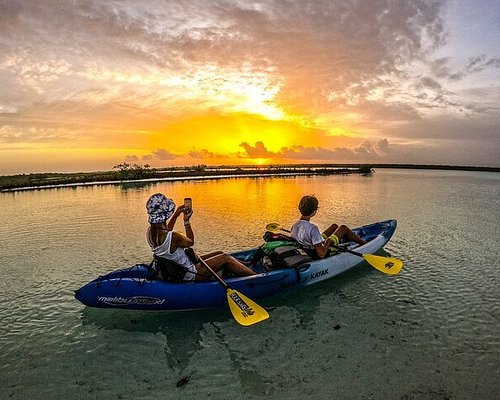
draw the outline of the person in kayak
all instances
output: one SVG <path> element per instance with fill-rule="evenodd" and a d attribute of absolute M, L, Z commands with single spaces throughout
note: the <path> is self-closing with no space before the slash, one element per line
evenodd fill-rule
<path fill-rule="evenodd" d="M 301 216 L 299 220 L 292 225 L 291 232 L 291 236 L 305 248 L 309 255 L 316 259 L 321 259 L 329 254 L 331 245 L 338 246 L 341 241 L 352 241 L 361 245 L 367 243 L 354 233 L 350 228 L 344 225 L 331 224 L 322 234 L 316 225 L 309 221 L 317 212 L 319 203 L 317 197 L 310 195 L 305 195 L 300 201 L 298 206 Z"/>
<path fill-rule="evenodd" d="M 156 193 L 149 198 L 146 204 L 150 226 L 147 231 L 147 240 L 155 258 L 165 259 L 171 261 L 183 267 L 181 281 L 205 281 L 213 277 L 200 261 L 196 263 L 193 251 L 191 258 L 186 250 L 195 244 L 194 235 L 190 220 L 193 213 L 192 209 L 185 210 L 184 204 L 176 208 L 175 202 L 161 193 Z M 225 269 L 237 276 L 246 276 L 255 275 L 255 272 L 231 256 L 220 251 L 217 251 L 200 256 L 216 273 Z M 176 222 L 182 213 L 186 235 L 173 231 Z"/>

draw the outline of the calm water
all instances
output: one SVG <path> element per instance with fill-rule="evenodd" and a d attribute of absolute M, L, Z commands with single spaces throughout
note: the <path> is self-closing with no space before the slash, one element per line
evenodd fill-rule
<path fill-rule="evenodd" d="M 372 177 L 353 176 L 239 179 L 57 189 L 0 194 L 0 321 L 0 399 L 260 399 L 497 399 L 500 392 L 500 302 L 499 279 L 500 174 L 468 172 L 379 170 Z M 73 290 L 100 274 L 150 259 L 143 233 L 147 227 L 144 204 L 150 194 L 160 191 L 180 202 L 185 195 L 193 198 L 195 213 L 192 219 L 199 253 L 219 248 L 230 251 L 260 244 L 266 222 L 277 221 L 289 226 L 297 216 L 296 205 L 302 194 L 317 194 L 321 207 L 315 221 L 322 228 L 333 220 L 355 226 L 390 218 L 398 218 L 399 228 L 385 250 L 406 263 L 400 276 L 386 276 L 367 265 L 315 286 L 257 302 L 268 309 L 272 318 L 261 324 L 248 328 L 239 327 L 226 309 L 175 313 L 88 309 L 73 299 Z M 183 387 L 176 387 L 177 382 L 188 375 L 191 379 Z"/>

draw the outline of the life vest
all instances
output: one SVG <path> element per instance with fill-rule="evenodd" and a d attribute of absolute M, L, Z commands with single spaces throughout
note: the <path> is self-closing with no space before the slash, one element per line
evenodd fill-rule
<path fill-rule="evenodd" d="M 259 247 L 259 251 L 262 257 L 262 264 L 267 271 L 282 268 L 294 268 L 311 261 L 312 259 L 301 246 L 299 243 L 289 236 L 283 234 L 266 232 L 264 236 L 265 243 Z"/>

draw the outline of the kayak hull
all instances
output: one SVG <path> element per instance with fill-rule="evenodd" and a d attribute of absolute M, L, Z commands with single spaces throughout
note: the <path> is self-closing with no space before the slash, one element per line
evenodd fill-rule
<path fill-rule="evenodd" d="M 151 280 L 148 264 L 138 264 L 131 267 L 114 271 L 91 281 L 76 291 L 75 298 L 88 307 L 148 310 L 184 310 L 220 307 L 227 304 L 225 289 L 216 281 L 201 282 L 175 283 Z M 305 264 L 297 268 L 289 268 L 260 273 L 254 276 L 226 279 L 227 285 L 253 299 L 271 296 L 295 288 L 314 284 L 333 277 L 353 268 L 363 262 L 363 258 L 349 253 L 342 252 L 333 256 Z M 365 245 L 356 247 L 354 251 L 365 254 L 373 254 L 382 248 L 391 238 L 396 230 L 397 222 L 392 219 L 354 229 L 356 233 L 369 242 Z M 250 260 L 257 249 L 252 249 L 231 254 L 241 260 Z M 259 264 L 255 268 L 258 273 Z"/>

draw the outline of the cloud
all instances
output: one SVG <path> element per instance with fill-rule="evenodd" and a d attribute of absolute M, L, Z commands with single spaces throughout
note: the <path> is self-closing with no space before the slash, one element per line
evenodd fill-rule
<path fill-rule="evenodd" d="M 20 130 L 11 125 L 5 125 L 0 127 L 0 143 L 9 144 L 29 143 L 46 144 L 58 143 L 62 141 L 66 141 L 69 142 L 75 139 L 77 133 L 73 132 L 68 132 L 67 130 L 59 128 L 51 128 L 31 127 L 30 129 Z"/>
<path fill-rule="evenodd" d="M 206 149 L 205 149 L 198 150 L 192 150 L 187 153 L 187 156 L 194 159 L 222 159 L 229 158 L 229 156 L 225 154 L 217 153 L 212 152 Z"/>
<path fill-rule="evenodd" d="M 467 63 L 464 68 L 460 71 L 449 74 L 448 77 L 451 80 L 461 80 L 468 76 L 480 73 L 487 69 L 500 69 L 500 57 L 496 57 L 490 58 L 485 55 L 469 58 Z"/>
<path fill-rule="evenodd" d="M 139 157 L 135 155 L 128 155 L 125 157 L 125 161 L 128 162 L 134 162 L 134 163 L 139 161 Z"/>
<path fill-rule="evenodd" d="M 174 154 L 169 151 L 165 149 L 159 148 L 161 149 L 156 149 L 152 154 L 153 158 L 155 158 L 161 160 L 172 160 L 178 157 L 178 155 Z"/>
<path fill-rule="evenodd" d="M 11 106 L 6 106 L 0 105 L 0 114 L 16 114 L 18 110 L 15 106 L 9 105 Z"/>
<path fill-rule="evenodd" d="M 443 78 L 452 81 L 460 81 L 471 75 L 478 74 L 488 69 L 493 70 L 500 68 L 500 57 L 491 57 L 484 54 L 468 58 L 465 64 L 458 68 L 452 68 L 450 65 L 453 61 L 451 57 L 444 57 L 429 61 L 428 64 L 431 73 L 432 73 L 438 78 Z"/>
<path fill-rule="evenodd" d="M 55 81 L 69 88 L 73 101 L 78 102 L 80 112 L 92 114 L 95 102 L 107 108 L 118 102 L 152 111 L 161 107 L 167 115 L 177 112 L 187 94 L 190 106 L 213 107 L 203 96 L 217 97 L 221 105 L 222 93 L 240 79 L 243 71 L 250 75 L 260 74 L 270 87 L 280 87 L 274 100 L 288 113 L 305 113 L 310 119 L 325 114 L 356 113 L 366 120 L 388 121 L 413 119 L 421 115 L 416 105 L 426 110 L 433 97 L 421 98 L 413 105 L 411 96 L 404 100 L 396 99 L 404 90 L 400 85 L 406 67 L 416 60 L 425 59 L 431 50 L 444 43 L 446 34 L 441 16 L 443 2 L 394 2 L 387 0 L 365 3 L 354 1 L 336 2 L 315 0 L 291 2 L 271 1 L 260 3 L 215 0 L 210 2 L 168 1 L 105 3 L 91 0 L 78 3 L 65 3 L 49 0 L 42 5 L 22 0 L 17 0 L 14 5 L 4 1 L 0 10 L 17 24 L 0 24 L 5 53 L 1 68 L 21 85 L 34 90 L 48 101 L 60 101 L 63 90 L 53 91 Z M 215 76 L 208 81 L 198 71 L 211 66 L 227 75 L 236 72 L 226 86 L 223 75 L 218 74 L 223 91 L 216 94 Z M 491 61 L 479 59 L 467 68 L 474 69 Z M 371 96 L 382 87 L 393 96 Z M 30 96 L 25 98 L 25 107 L 37 107 Z M 424 77 L 421 82 L 428 85 L 433 77 Z M 182 79 L 166 79 L 173 74 Z M 165 91 L 157 90 L 166 83 Z"/>
<path fill-rule="evenodd" d="M 397 153 L 390 147 L 388 139 L 381 139 L 374 144 L 370 141 L 366 140 L 359 145 L 352 148 L 338 147 L 331 149 L 320 147 L 309 147 L 300 145 L 296 145 L 289 147 L 284 147 L 276 152 L 272 152 L 267 149 L 263 142 L 257 142 L 252 146 L 245 142 L 240 144 L 244 151 L 239 156 L 243 158 L 256 159 L 261 158 L 272 159 L 274 162 L 292 160 L 293 161 L 305 161 L 340 162 L 373 162 L 377 160 L 380 162 L 386 156 Z"/>
<path fill-rule="evenodd" d="M 304 111 L 312 115 L 331 111 L 330 93 L 335 93 L 338 99 L 333 107 L 361 109 L 348 104 L 348 100 L 365 94 L 377 85 L 379 75 L 398 75 L 402 66 L 425 55 L 429 46 L 435 46 L 443 41 L 443 29 L 440 17 L 441 2 L 394 3 L 388 0 L 364 4 L 356 1 L 338 2 L 312 0 L 293 2 L 271 1 L 263 3 L 248 3 L 233 1 L 192 2 L 184 1 L 103 3 L 91 0 L 79 3 L 62 3 L 52 0 L 39 4 L 18 0 L 15 7 L 3 2 L 0 9 L 19 23 L 0 25 L 0 33 L 5 37 L 3 69 L 13 74 L 20 83 L 34 88 L 42 94 L 51 89 L 51 82 L 68 76 L 83 93 L 105 84 L 110 102 L 113 93 L 119 98 L 126 89 L 140 91 L 145 82 L 141 75 L 166 76 L 176 71 L 178 75 L 195 76 L 198 68 L 212 65 L 225 72 L 246 70 L 252 74 L 262 73 L 281 88 L 276 98 L 289 112 Z M 116 71 L 114 83 L 109 79 L 99 84 L 103 71 Z M 148 103 L 153 107 L 163 99 L 152 95 Z M 386 100 L 384 107 L 391 106 Z"/>
<path fill-rule="evenodd" d="M 276 156 L 276 153 L 273 153 L 267 150 L 263 142 L 259 141 L 260 142 L 256 142 L 254 146 L 252 146 L 246 142 L 241 143 L 240 146 L 244 149 L 245 153 L 245 157 L 252 158 L 272 158 Z"/>
<path fill-rule="evenodd" d="M 422 77 L 419 82 L 416 86 L 417 89 L 421 89 L 426 88 L 436 90 L 441 90 L 442 88 L 441 84 L 432 78 L 430 77 Z"/>
<path fill-rule="evenodd" d="M 162 148 L 158 148 L 151 153 L 140 156 L 136 155 L 126 155 L 126 161 L 135 162 L 140 160 L 147 161 L 170 161 L 178 159 L 182 159 L 186 160 L 191 159 L 202 159 L 207 160 L 212 159 L 221 160 L 229 158 L 229 155 L 225 154 L 218 153 L 212 152 L 206 149 L 198 150 L 194 149 L 186 153 L 174 153 L 166 149 Z"/>

